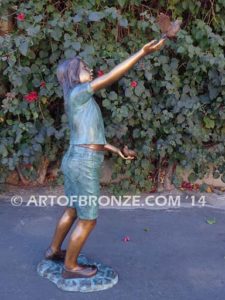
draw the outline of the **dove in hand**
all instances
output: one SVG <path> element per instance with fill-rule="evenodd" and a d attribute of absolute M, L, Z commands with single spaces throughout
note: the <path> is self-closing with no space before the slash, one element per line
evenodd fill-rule
<path fill-rule="evenodd" d="M 133 150 L 127 148 L 129 147 L 126 145 L 125 145 L 122 152 L 123 152 L 123 154 L 127 157 L 131 157 L 136 158 L 137 157 L 137 153 Z"/>
<path fill-rule="evenodd" d="M 171 22 L 170 17 L 162 13 L 160 13 L 157 19 L 157 24 L 158 22 L 161 32 L 163 33 L 163 37 L 166 37 L 171 38 L 175 37 L 177 33 L 180 30 L 181 22 L 182 24 L 181 20 L 177 20 L 173 22 Z"/>

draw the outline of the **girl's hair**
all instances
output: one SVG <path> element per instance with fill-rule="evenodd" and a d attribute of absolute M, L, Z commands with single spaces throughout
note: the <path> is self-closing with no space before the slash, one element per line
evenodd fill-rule
<path fill-rule="evenodd" d="M 64 60 L 58 64 L 56 72 L 58 81 L 63 89 L 64 98 L 66 98 L 71 89 L 73 89 L 76 85 L 80 83 L 79 75 L 80 69 L 80 64 L 81 60 L 78 56 L 73 58 Z"/>
<path fill-rule="evenodd" d="M 68 115 L 68 105 L 69 105 L 68 101 L 68 97 L 69 93 L 76 85 L 80 83 L 79 75 L 80 71 L 80 64 L 81 60 L 78 56 L 73 58 L 62 61 L 58 64 L 56 72 L 57 78 L 63 90 L 64 100 L 64 107 L 67 117 Z"/>

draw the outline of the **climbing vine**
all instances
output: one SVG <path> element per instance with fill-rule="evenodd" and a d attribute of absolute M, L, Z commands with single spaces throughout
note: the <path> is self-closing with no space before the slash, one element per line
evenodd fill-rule
<path fill-rule="evenodd" d="M 1 31 L 0 42 L 0 100 L 1 106 L 0 117 L 1 131 L 0 158 L 1 182 L 5 181 L 10 172 L 16 171 L 24 183 L 43 183 L 50 169 L 59 165 L 64 151 L 68 147 L 69 132 L 63 105 L 62 92 L 58 84 L 55 71 L 59 59 L 79 55 L 94 69 L 96 77 L 106 73 L 153 38 L 159 38 L 160 33 L 155 21 L 158 12 L 165 12 L 174 19 L 178 17 L 183 19 L 182 28 L 176 41 L 168 41 L 163 50 L 146 57 L 121 79 L 110 87 L 97 93 L 95 98 L 103 111 L 107 141 L 120 147 L 126 144 L 131 148 L 135 148 L 139 154 L 137 160 L 131 162 L 125 161 L 113 155 L 110 159 L 114 160 L 113 178 L 122 173 L 127 177 L 112 188 L 116 191 L 151 191 L 164 173 L 170 183 L 181 186 L 180 168 L 191 170 L 189 181 L 193 182 L 208 172 L 210 163 L 214 165 L 214 178 L 220 177 L 225 183 L 225 88 L 225 61 L 224 57 L 225 29 L 223 13 L 225 6 L 224 0 L 212 1 L 193 1 L 164 0 L 156 1 L 125 0 L 113 1 L 88 0 L 54 1 L 41 0 L 23 1 L 9 0 L 0 5 L 2 14 L 0 26 L 10 24 L 8 31 Z M 62 180 L 62 176 L 56 176 L 57 180 Z"/>

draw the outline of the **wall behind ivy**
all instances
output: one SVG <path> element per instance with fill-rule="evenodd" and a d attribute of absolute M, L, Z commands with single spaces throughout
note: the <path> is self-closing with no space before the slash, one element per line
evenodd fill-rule
<path fill-rule="evenodd" d="M 6 175 L 20 163 L 29 163 L 37 167 L 40 157 L 46 156 L 53 163 L 59 162 L 68 145 L 69 134 L 66 117 L 64 111 L 62 93 L 56 78 L 56 67 L 59 60 L 79 55 L 94 69 L 96 76 L 106 73 L 152 39 L 160 37 L 159 29 L 155 22 L 158 12 L 166 12 L 174 19 L 180 17 L 183 21 L 182 29 L 179 34 L 176 41 L 168 41 L 162 51 L 147 56 L 142 60 L 118 82 L 96 94 L 95 98 L 102 109 L 108 142 L 121 147 L 125 144 L 139 152 L 138 159 L 129 163 L 113 155 L 114 167 L 114 177 L 121 172 L 129 178 L 116 185 L 114 190 L 147 191 L 151 190 L 154 175 L 163 160 L 168 165 L 177 165 L 171 181 L 176 185 L 180 185 L 179 167 L 191 169 L 190 182 L 203 177 L 212 162 L 214 166 L 214 176 L 225 180 L 225 162 L 224 158 L 225 134 L 225 63 L 224 54 L 225 32 L 224 16 L 225 4 L 223 0 L 213 1 L 164 1 L 142 1 L 138 0 L 128 1 L 124 0 L 116 1 L 85 0 L 79 1 L 14 1 L 4 1 L 0 8 L 2 16 L 12 18 L 14 24 L 13 31 L 0 37 L 0 63 L 1 107 L 0 116 L 1 132 L 0 159 L 1 181 L 5 180 Z"/>

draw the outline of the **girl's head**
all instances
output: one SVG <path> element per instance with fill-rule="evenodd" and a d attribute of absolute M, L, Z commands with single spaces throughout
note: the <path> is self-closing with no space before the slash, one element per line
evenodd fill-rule
<path fill-rule="evenodd" d="M 63 62 L 59 63 L 58 67 L 57 68 L 57 78 L 59 82 L 63 89 L 65 95 L 73 88 L 78 84 L 90 81 L 93 79 L 92 72 L 82 60 L 78 57 L 74 57 L 74 58 L 64 60 Z"/>

